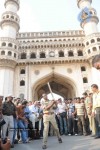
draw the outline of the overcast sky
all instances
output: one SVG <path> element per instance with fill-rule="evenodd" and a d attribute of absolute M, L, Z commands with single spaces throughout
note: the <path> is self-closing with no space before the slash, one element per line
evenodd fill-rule
<path fill-rule="evenodd" d="M 80 24 L 77 18 L 78 14 L 80 11 L 77 6 L 77 0 L 20 0 L 20 9 L 18 13 L 20 17 L 20 32 L 27 32 L 51 31 L 68 30 L 81 29 L 80 26 Z M 92 5 L 97 11 L 99 17 L 100 15 L 100 0 L 91 0 L 93 1 Z M 0 17 L 2 13 L 3 11 L 4 13 L 4 1 L 6 0 L 0 0 Z M 100 32 L 100 22 L 98 26 Z"/>

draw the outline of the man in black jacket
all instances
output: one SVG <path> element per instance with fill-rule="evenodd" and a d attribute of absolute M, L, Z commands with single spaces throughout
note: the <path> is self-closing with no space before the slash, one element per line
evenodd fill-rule
<path fill-rule="evenodd" d="M 4 126 L 3 124 L 2 133 L 4 141 L 6 138 L 7 128 L 8 130 L 8 136 L 11 142 L 11 145 L 12 149 L 14 146 L 15 145 L 12 145 L 13 144 L 13 140 L 14 128 L 14 118 L 13 118 L 16 114 L 16 107 L 12 101 L 13 100 L 13 96 L 12 95 L 8 95 L 10 96 L 7 96 L 7 100 L 3 103 L 2 108 L 3 117 L 6 123 Z"/>

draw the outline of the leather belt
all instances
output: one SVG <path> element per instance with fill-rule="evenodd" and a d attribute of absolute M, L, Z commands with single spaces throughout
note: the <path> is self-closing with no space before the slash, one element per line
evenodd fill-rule
<path fill-rule="evenodd" d="M 43 115 L 47 114 L 45 115 L 51 115 L 55 113 L 53 112 L 49 112 L 47 113 L 43 113 Z"/>
<path fill-rule="evenodd" d="M 100 107 L 96 107 L 95 109 L 99 109 L 100 111 Z"/>

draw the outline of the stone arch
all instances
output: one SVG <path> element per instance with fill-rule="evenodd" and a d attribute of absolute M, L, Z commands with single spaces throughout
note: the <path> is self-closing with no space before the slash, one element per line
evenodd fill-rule
<path fill-rule="evenodd" d="M 4 42 L 3 41 L 2 46 L 6 46 L 6 42 Z"/>
<path fill-rule="evenodd" d="M 31 60 L 32 58 L 36 58 L 36 53 L 32 52 L 30 55 Z"/>
<path fill-rule="evenodd" d="M 81 66 L 81 71 L 86 71 L 86 67 L 85 66 Z"/>
<path fill-rule="evenodd" d="M 69 57 L 73 57 L 74 55 L 73 51 L 71 49 L 69 52 L 68 50 L 68 55 Z"/>
<path fill-rule="evenodd" d="M 11 56 L 12 54 L 12 52 L 10 51 L 8 51 L 8 56 Z"/>
<path fill-rule="evenodd" d="M 15 59 L 17 56 L 15 52 L 14 55 Z"/>
<path fill-rule="evenodd" d="M 89 44 L 88 40 L 86 43 L 86 46 L 90 45 Z"/>
<path fill-rule="evenodd" d="M 14 19 L 14 16 L 12 15 L 9 17 L 12 19 Z"/>
<path fill-rule="evenodd" d="M 97 38 L 97 42 L 100 42 L 100 38 Z"/>
<path fill-rule="evenodd" d="M 13 47 L 13 44 L 12 43 L 8 43 L 8 47 Z"/>
<path fill-rule="evenodd" d="M 41 52 L 40 54 L 40 58 L 46 58 L 46 56 L 45 52 Z"/>
<path fill-rule="evenodd" d="M 83 77 L 83 83 L 88 83 L 88 78 L 87 77 Z"/>
<path fill-rule="evenodd" d="M 9 18 L 9 15 L 6 15 L 6 18 Z"/>
<path fill-rule="evenodd" d="M 26 59 L 26 53 L 22 52 L 24 53 L 21 53 L 21 59 Z"/>
<path fill-rule="evenodd" d="M 91 43 L 95 43 L 95 40 L 93 39 L 91 39 Z"/>
<path fill-rule="evenodd" d="M 59 74 L 54 73 L 50 73 L 52 74 L 49 74 L 41 78 L 34 83 L 32 90 L 32 94 L 33 100 L 40 100 L 43 93 L 46 92 L 48 94 L 50 93 L 48 88 L 47 83 L 49 82 L 51 86 L 53 92 L 60 95 L 65 98 L 74 98 L 77 94 L 77 89 L 76 84 L 73 80 L 73 79 L 70 78 Z"/>
<path fill-rule="evenodd" d="M 5 55 L 5 51 L 3 49 L 1 52 L 1 55 Z"/>
<path fill-rule="evenodd" d="M 20 72 L 20 74 L 25 74 L 25 69 L 21 69 Z"/>
<path fill-rule="evenodd" d="M 78 56 L 83 56 L 83 51 L 82 50 L 78 50 Z"/>
<path fill-rule="evenodd" d="M 59 54 L 59 57 L 64 57 L 64 51 L 60 50 L 58 54 Z"/>
<path fill-rule="evenodd" d="M 92 49 L 93 51 L 97 51 L 97 47 L 93 47 Z"/>
<path fill-rule="evenodd" d="M 23 80 L 20 81 L 20 86 L 25 86 L 25 81 Z"/>

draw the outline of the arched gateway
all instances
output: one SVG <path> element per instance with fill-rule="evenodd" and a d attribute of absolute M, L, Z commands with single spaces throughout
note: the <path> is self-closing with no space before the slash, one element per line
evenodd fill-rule
<path fill-rule="evenodd" d="M 40 100 L 43 93 L 47 93 L 48 95 L 50 92 L 47 84 L 49 81 L 52 90 L 54 94 L 55 93 L 58 94 L 65 98 L 74 98 L 77 94 L 77 89 L 76 85 L 74 81 L 68 77 L 63 76 L 55 73 L 52 73 L 50 74 L 46 76 L 45 76 L 37 81 L 34 85 L 33 88 L 33 93 L 32 91 L 33 96 L 33 100 Z"/>

